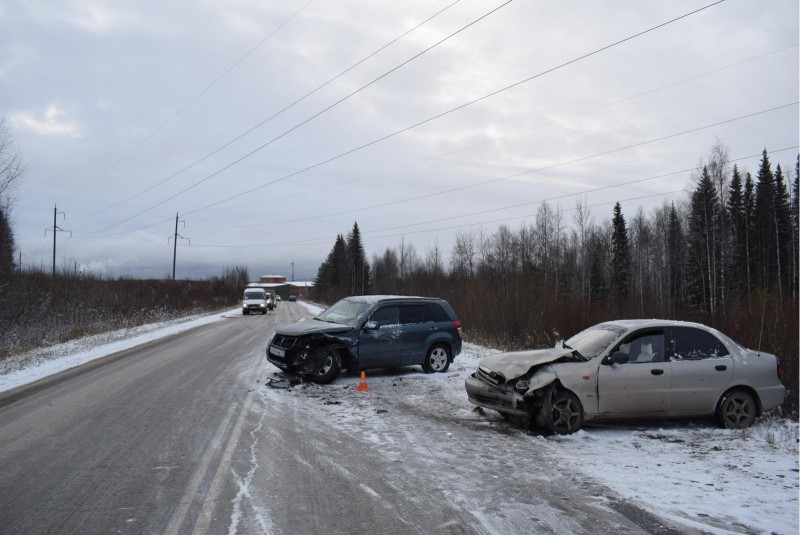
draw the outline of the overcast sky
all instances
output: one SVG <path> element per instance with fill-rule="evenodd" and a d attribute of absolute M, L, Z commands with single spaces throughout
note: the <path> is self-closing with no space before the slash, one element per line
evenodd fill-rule
<path fill-rule="evenodd" d="M 793 173 L 798 141 L 798 1 L 729 0 L 589 56 L 579 58 L 705 6 L 712 1 L 601 1 L 461 0 L 293 106 L 281 111 L 453 3 L 449 0 L 368 1 L 364 0 L 100 1 L 0 0 L 0 113 L 28 168 L 12 209 L 15 237 L 24 265 L 51 266 L 53 210 L 58 205 L 58 225 L 69 232 L 58 234 L 57 264 L 116 276 L 161 277 L 171 273 L 175 215 L 181 216 L 177 278 L 218 275 L 224 266 L 248 266 L 251 277 L 274 272 L 301 280 L 312 280 L 338 233 L 346 234 L 357 220 L 369 257 L 406 239 L 422 254 L 436 245 L 448 256 L 457 231 L 493 232 L 503 223 L 514 229 L 534 221 L 540 200 L 567 211 L 584 199 L 598 223 L 611 216 L 612 203 L 619 200 L 629 221 L 640 205 L 647 213 L 667 201 L 685 199 L 691 171 L 717 141 L 728 148 L 741 169 L 755 172 L 761 150 L 775 151 L 771 159 Z M 662 178 L 591 192 L 598 188 L 668 174 Z"/>

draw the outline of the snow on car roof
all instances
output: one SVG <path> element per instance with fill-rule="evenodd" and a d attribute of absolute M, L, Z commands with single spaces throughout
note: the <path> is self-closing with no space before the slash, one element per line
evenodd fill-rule
<path fill-rule="evenodd" d="M 372 303 L 395 300 L 441 300 L 441 298 L 430 297 L 395 295 L 362 295 L 360 296 L 352 296 L 345 298 L 349 300 L 361 302 Z"/>

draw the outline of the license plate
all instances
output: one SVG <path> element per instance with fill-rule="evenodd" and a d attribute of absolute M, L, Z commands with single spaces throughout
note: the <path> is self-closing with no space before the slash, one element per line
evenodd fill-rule
<path fill-rule="evenodd" d="M 277 348 L 271 347 L 270 348 L 270 353 L 274 355 L 282 358 L 285 357 L 285 351 Z"/>

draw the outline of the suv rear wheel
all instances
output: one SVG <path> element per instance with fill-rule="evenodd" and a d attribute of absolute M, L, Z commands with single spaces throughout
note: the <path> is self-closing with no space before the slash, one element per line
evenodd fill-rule
<path fill-rule="evenodd" d="M 430 347 L 422 364 L 423 370 L 427 373 L 438 372 L 443 373 L 447 371 L 449 367 L 451 359 L 450 349 L 444 344 L 435 344 Z"/>

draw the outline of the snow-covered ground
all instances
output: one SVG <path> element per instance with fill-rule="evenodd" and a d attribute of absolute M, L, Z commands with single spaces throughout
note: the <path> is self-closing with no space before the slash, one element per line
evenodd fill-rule
<path fill-rule="evenodd" d="M 762 418 L 748 430 L 723 430 L 712 421 L 668 421 L 586 427 L 574 435 L 546 437 L 530 433 L 503 420 L 496 412 L 476 409 L 467 400 L 463 382 L 482 358 L 497 351 L 467 343 L 446 374 L 424 374 L 412 368 L 396 373 L 379 371 L 368 374 L 369 392 L 357 392 L 358 377 L 342 376 L 330 385 L 301 384 L 291 389 L 289 395 L 307 399 L 309 414 L 327 413 L 326 423 L 371 442 L 389 461 L 409 464 L 409 449 L 417 449 L 420 457 L 430 456 L 430 434 L 440 427 L 443 441 L 457 442 L 467 428 L 486 427 L 483 439 L 462 449 L 454 444 L 435 453 L 438 462 L 424 467 L 433 479 L 443 480 L 443 486 L 472 511 L 482 511 L 483 492 L 475 493 L 474 470 L 452 465 L 460 461 L 464 465 L 471 450 L 481 449 L 481 462 L 530 470 L 522 460 L 521 449 L 546 451 L 561 470 L 580 479 L 590 479 L 638 506 L 672 522 L 709 533 L 799 533 L 798 422 Z M 485 518 L 484 523 L 498 533 L 509 532 L 499 519 Z M 277 390 L 268 395 L 276 399 L 288 392 Z M 308 306 L 311 315 L 321 312 L 320 308 Z M 270 368 L 270 376 L 281 377 L 276 368 Z M 426 412 L 435 420 L 421 420 Z"/>
<path fill-rule="evenodd" d="M 465 453 L 478 451 L 482 462 L 498 466 L 517 467 L 520 475 L 534 470 L 522 462 L 526 451 L 544 452 L 549 466 L 565 477 L 608 489 L 620 500 L 625 500 L 672 522 L 709 533 L 798 533 L 798 422 L 760 419 L 753 428 L 742 431 L 721 430 L 709 422 L 666 422 L 612 426 L 593 426 L 567 437 L 544 437 L 529 433 L 504 421 L 496 412 L 477 410 L 467 402 L 463 384 L 481 358 L 494 352 L 489 349 L 467 343 L 448 373 L 427 375 L 413 369 L 368 375 L 369 393 L 355 391 L 359 378 L 344 375 L 328 386 L 301 384 L 288 390 L 263 387 L 265 397 L 291 396 L 311 413 L 326 415 L 328 425 L 373 443 L 388 460 L 414 465 L 407 460 L 413 457 L 452 496 L 454 504 L 470 508 L 493 533 L 504 533 L 503 515 L 491 514 L 492 497 L 483 490 L 499 487 L 497 481 L 474 481 L 474 471 L 462 461 Z M 117 331 L 43 349 L 0 362 L 0 393 L 58 372 L 164 336 L 241 313 L 236 311 Z M 439 429 L 442 441 L 451 441 L 453 447 L 430 451 L 426 445 Z M 460 444 L 458 434 L 467 431 L 474 443 Z M 311 316 L 321 310 L 307 304 Z M 281 376 L 271 366 L 268 377 Z"/>
<path fill-rule="evenodd" d="M 0 361 L 0 393 L 38 380 L 103 357 L 158 339 L 235 315 L 241 315 L 241 308 L 221 313 L 190 316 L 160 323 L 148 324 L 136 327 L 107 332 L 23 353 Z"/>

